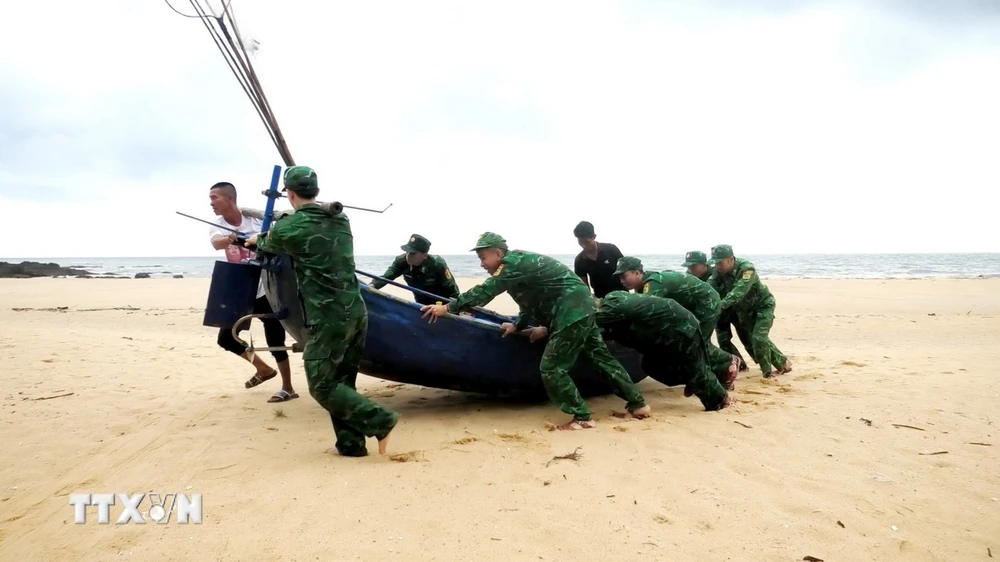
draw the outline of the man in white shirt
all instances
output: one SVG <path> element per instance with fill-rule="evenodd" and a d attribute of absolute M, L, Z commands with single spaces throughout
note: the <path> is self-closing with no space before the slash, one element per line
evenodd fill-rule
<path fill-rule="evenodd" d="M 227 182 L 218 182 L 210 190 L 210 204 L 217 217 L 216 222 L 221 226 L 238 230 L 247 236 L 259 234 L 262 226 L 262 221 L 257 218 L 244 216 L 237 205 L 237 194 L 234 186 Z M 280 371 L 283 386 L 267 402 L 281 402 L 298 398 L 292 386 L 288 353 L 283 350 L 270 352 L 277 362 L 278 370 L 272 368 L 258 356 L 254 356 L 252 363 L 258 372 L 245 383 L 246 388 L 252 388 L 274 377 Z M 210 232 L 211 243 L 215 249 L 225 251 L 227 261 L 231 263 L 240 263 L 255 256 L 251 250 L 236 244 L 237 238 L 236 234 L 222 228 L 211 227 Z M 285 331 L 279 320 L 273 319 L 263 319 L 266 343 L 270 347 L 285 347 Z M 230 329 L 220 329 L 217 342 L 219 346 L 249 361 L 246 347 L 234 339 Z M 266 297 L 262 279 L 259 286 L 253 314 L 269 314 L 273 311 Z"/>

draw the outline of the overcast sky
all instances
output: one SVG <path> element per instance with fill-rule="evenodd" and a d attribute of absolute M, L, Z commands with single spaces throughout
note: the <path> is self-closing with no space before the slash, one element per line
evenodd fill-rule
<path fill-rule="evenodd" d="M 1000 3 L 994 0 L 682 1 L 343 2 L 232 0 L 242 31 L 261 42 L 254 65 L 297 162 L 317 169 L 323 198 L 371 208 L 394 204 L 383 216 L 351 211 L 357 254 L 392 254 L 414 231 L 430 238 L 435 254 L 465 253 L 483 230 L 499 231 L 516 247 L 550 253 L 575 253 L 574 226 L 581 219 L 595 223 L 599 239 L 616 243 L 625 253 L 669 253 L 727 243 L 746 253 L 999 251 L 997 220 L 1000 179 Z M 212 220 L 206 191 L 215 181 L 234 181 L 244 205 L 259 207 L 278 152 L 200 21 L 181 17 L 160 0 L 9 2 L 0 19 L 0 207 L 6 219 L 0 257 L 213 256 L 205 226 L 173 214 L 178 210 Z M 193 12 L 186 0 L 171 0 L 181 12 Z"/>

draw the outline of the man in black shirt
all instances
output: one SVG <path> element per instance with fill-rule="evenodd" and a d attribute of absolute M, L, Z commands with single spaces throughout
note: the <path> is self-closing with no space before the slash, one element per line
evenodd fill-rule
<path fill-rule="evenodd" d="M 590 287 L 597 298 L 603 298 L 610 292 L 624 289 L 618 277 L 614 275 L 617 266 L 617 262 L 624 254 L 612 243 L 597 243 L 593 224 L 582 220 L 574 229 L 574 234 L 583 250 L 577 255 L 574 265 L 575 273 Z"/>

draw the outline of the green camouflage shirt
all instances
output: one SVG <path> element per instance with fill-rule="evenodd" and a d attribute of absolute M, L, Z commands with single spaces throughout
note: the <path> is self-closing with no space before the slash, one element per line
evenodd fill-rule
<path fill-rule="evenodd" d="M 721 303 L 722 310 L 733 309 L 739 312 L 750 312 L 773 301 L 773 297 L 766 285 L 760 280 L 752 263 L 744 259 L 736 258 L 734 268 L 729 274 L 723 274 L 716 270 L 708 281 L 723 297 Z"/>
<path fill-rule="evenodd" d="M 296 212 L 275 222 L 269 232 L 259 235 L 257 243 L 259 250 L 271 253 L 287 253 L 293 260 L 307 326 L 322 323 L 334 323 L 366 312 L 355 271 L 353 248 L 353 237 L 348 217 L 343 214 L 332 215 L 318 205 L 310 204 L 298 208 Z"/>
<path fill-rule="evenodd" d="M 621 292 L 614 292 L 608 294 L 601 302 L 596 314 L 596 320 L 599 326 L 613 326 L 617 329 L 626 325 L 630 342 L 645 348 L 665 345 L 679 333 L 692 338 L 697 337 L 700 322 L 694 315 L 674 299 L 656 297 L 650 294 L 640 294 Z"/>
<path fill-rule="evenodd" d="M 521 330 L 531 323 L 547 327 L 552 333 L 596 313 L 594 299 L 589 289 L 573 271 L 556 259 L 535 253 L 513 250 L 505 255 L 499 268 L 483 283 L 462 294 L 449 304 L 449 311 L 455 312 L 469 306 L 483 306 L 503 292 L 507 292 L 521 309 L 515 326 Z"/>
<path fill-rule="evenodd" d="M 721 299 L 715 289 L 708 284 L 689 274 L 671 271 L 656 272 L 651 271 L 644 274 L 643 281 L 642 293 L 654 296 L 673 299 L 686 309 L 692 312 L 708 309 L 714 309 Z"/>
<path fill-rule="evenodd" d="M 406 261 L 406 254 L 402 254 L 396 258 L 382 276 L 387 279 L 393 280 L 402 275 L 407 285 L 436 295 L 448 298 L 455 298 L 461 293 L 444 259 L 435 255 L 428 255 L 425 261 L 418 267 L 412 267 Z M 414 294 L 415 301 L 421 304 L 435 304 L 435 299 L 420 295 Z M 385 281 L 376 280 L 370 285 L 379 290 L 386 285 Z"/>

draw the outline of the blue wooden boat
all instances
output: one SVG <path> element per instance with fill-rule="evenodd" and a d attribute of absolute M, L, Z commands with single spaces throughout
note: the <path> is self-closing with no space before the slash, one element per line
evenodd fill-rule
<path fill-rule="evenodd" d="M 361 282 L 362 294 L 366 304 L 369 320 L 366 344 L 361 370 L 364 374 L 390 381 L 436 388 L 486 394 L 501 397 L 541 397 L 545 395 L 539 372 L 539 364 L 544 348 L 544 342 L 532 344 L 522 335 L 501 338 L 501 324 L 515 319 L 483 308 L 474 309 L 474 317 L 447 315 L 431 325 L 421 317 L 420 305 L 373 288 L 369 284 Z M 264 269 L 265 288 L 273 309 L 285 312 L 281 321 L 290 335 L 303 345 L 307 338 L 292 264 L 288 256 L 278 256 L 279 268 Z M 601 375 L 581 362 L 570 373 L 584 396 L 608 394 L 612 390 Z M 608 341 L 610 350 L 629 372 L 633 381 L 638 382 L 646 376 L 641 367 L 641 354 L 629 348 Z M 403 284 L 392 284 L 414 291 Z"/>

